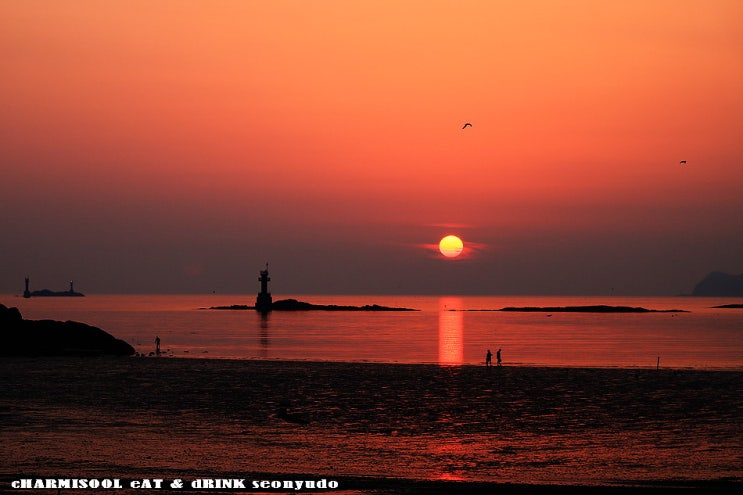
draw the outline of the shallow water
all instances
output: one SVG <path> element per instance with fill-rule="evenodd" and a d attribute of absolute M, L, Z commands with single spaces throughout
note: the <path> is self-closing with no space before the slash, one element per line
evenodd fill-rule
<path fill-rule="evenodd" d="M 510 365 L 627 367 L 655 368 L 660 357 L 660 367 L 714 369 L 743 369 L 743 309 L 716 309 L 712 306 L 742 302 L 738 299 L 678 297 L 471 297 L 274 295 L 274 299 L 295 298 L 317 304 L 361 305 L 372 304 L 419 309 L 414 312 L 273 312 L 265 318 L 253 311 L 220 311 L 199 309 L 217 306 L 254 303 L 255 295 L 201 295 L 93 295 L 82 298 L 24 298 L 5 296 L 0 303 L 18 307 L 26 319 L 76 320 L 98 326 L 133 345 L 142 354 L 154 351 L 154 336 L 159 336 L 168 355 L 212 358 L 365 361 L 391 363 L 479 364 L 484 361 L 486 350 L 502 348 L 504 361 Z M 578 306 L 583 305 L 631 306 L 659 310 L 681 309 L 683 313 L 538 313 L 483 311 L 512 306 Z"/>

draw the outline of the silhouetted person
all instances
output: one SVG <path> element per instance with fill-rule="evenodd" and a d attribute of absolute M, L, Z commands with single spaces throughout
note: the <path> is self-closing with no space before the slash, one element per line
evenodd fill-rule
<path fill-rule="evenodd" d="M 161 351 L 160 350 L 160 341 L 161 343 L 159 336 L 156 336 L 155 340 L 156 348 L 156 355 L 160 355 Z"/>
<path fill-rule="evenodd" d="M 491 349 L 488 349 L 486 355 L 486 359 L 485 363 L 486 367 L 492 366 L 492 354 L 490 350 Z"/>
<path fill-rule="evenodd" d="M 497 367 L 498 366 L 502 366 L 501 351 L 501 349 L 499 348 L 496 354 Z"/>

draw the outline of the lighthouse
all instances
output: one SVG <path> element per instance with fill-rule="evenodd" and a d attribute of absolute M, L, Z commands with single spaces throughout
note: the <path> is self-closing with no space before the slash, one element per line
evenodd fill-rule
<path fill-rule="evenodd" d="M 268 292 L 268 283 L 270 280 L 268 269 L 268 263 L 266 263 L 266 269 L 260 271 L 260 275 L 259 280 L 261 284 L 261 289 L 258 294 L 255 306 L 256 310 L 262 313 L 266 313 L 271 311 L 272 299 L 270 292 Z"/>

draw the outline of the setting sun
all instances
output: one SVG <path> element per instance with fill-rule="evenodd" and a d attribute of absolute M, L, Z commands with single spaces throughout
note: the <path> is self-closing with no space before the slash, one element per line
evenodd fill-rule
<path fill-rule="evenodd" d="M 441 253 L 445 256 L 449 258 L 454 258 L 458 256 L 462 253 L 463 249 L 463 244 L 462 240 L 458 237 L 454 235 L 448 235 L 441 239 L 439 245 L 439 249 Z"/>

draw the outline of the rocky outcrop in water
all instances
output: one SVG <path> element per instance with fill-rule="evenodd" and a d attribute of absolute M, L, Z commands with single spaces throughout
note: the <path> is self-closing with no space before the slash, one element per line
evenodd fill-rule
<path fill-rule="evenodd" d="M 577 312 L 600 313 L 644 313 L 667 312 L 675 313 L 680 312 L 686 312 L 683 310 L 674 309 L 666 310 L 661 310 L 649 309 L 641 307 L 616 306 L 600 305 L 594 305 L 592 306 L 577 306 L 555 307 L 505 307 L 499 310 L 506 312 L 510 311 L 519 312 Z"/>
<path fill-rule="evenodd" d="M 380 306 L 376 304 L 360 306 L 334 305 L 319 305 L 293 299 L 285 299 L 283 300 L 273 301 L 269 310 L 278 311 L 417 311 L 416 309 L 395 307 Z M 208 308 L 214 310 L 249 310 L 256 309 L 255 306 L 239 305 L 233 305 L 229 306 L 215 306 Z"/>
<path fill-rule="evenodd" d="M 415 311 L 414 309 L 406 308 L 379 306 L 375 304 L 371 305 L 357 306 L 335 305 L 319 305 L 291 299 L 286 299 L 273 302 L 272 306 L 272 310 L 285 311 L 302 311 L 311 310 L 334 311 Z"/>
<path fill-rule="evenodd" d="M 114 337 L 100 328 L 74 321 L 34 320 L 27 320 L 23 318 L 17 307 L 8 308 L 0 303 L 0 356 L 57 356 L 80 355 L 112 355 L 123 356 L 132 355 L 136 352 L 133 347 L 127 343 Z"/>

